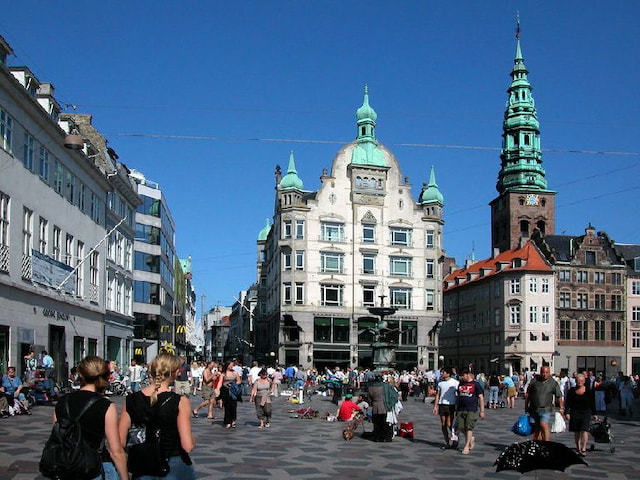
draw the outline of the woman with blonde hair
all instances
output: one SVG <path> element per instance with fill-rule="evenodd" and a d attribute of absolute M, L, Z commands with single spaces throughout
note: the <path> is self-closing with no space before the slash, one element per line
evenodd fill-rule
<path fill-rule="evenodd" d="M 64 396 L 57 402 L 54 414 L 54 422 L 65 417 L 76 418 L 85 408 L 88 403 L 92 402 L 84 414 L 80 416 L 78 422 L 82 430 L 83 439 L 90 445 L 98 451 L 102 443 L 106 439 L 107 448 L 102 449 L 102 466 L 103 472 L 94 479 L 116 480 L 129 478 L 125 454 L 118 433 L 118 422 L 116 405 L 103 396 L 109 384 L 108 381 L 110 373 L 107 364 L 102 358 L 95 356 L 88 356 L 78 364 L 77 371 L 80 389 Z"/>
<path fill-rule="evenodd" d="M 170 390 L 181 364 L 180 359 L 168 353 L 161 353 L 150 363 L 148 372 L 151 384 L 140 391 L 128 396 L 121 415 L 119 427 L 120 439 L 123 445 L 126 441 L 129 428 L 133 425 L 139 426 L 151 424 L 161 430 L 161 437 L 160 441 L 162 453 L 168 459 L 169 473 L 165 476 L 143 471 L 132 471 L 133 479 L 148 480 L 153 480 L 161 478 L 168 480 L 195 480 L 195 472 L 189 454 L 196 445 L 192 435 L 190 402 L 188 397 L 179 395 Z M 157 467 L 150 462 L 145 467 Z M 128 465 L 133 465 L 131 457 Z M 136 464 L 145 463 L 136 461 Z"/>

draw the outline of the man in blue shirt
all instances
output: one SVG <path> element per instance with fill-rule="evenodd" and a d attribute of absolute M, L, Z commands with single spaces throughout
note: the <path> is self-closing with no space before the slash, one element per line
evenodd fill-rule
<path fill-rule="evenodd" d="M 485 414 L 484 409 L 484 392 L 482 387 L 474 378 L 474 376 L 467 367 L 462 370 L 462 378 L 458 387 L 457 394 L 457 428 L 465 437 L 465 445 L 461 453 L 467 455 L 474 448 L 475 442 L 473 431 L 477 418 L 484 419 Z M 478 407 L 480 410 L 478 415 Z"/>

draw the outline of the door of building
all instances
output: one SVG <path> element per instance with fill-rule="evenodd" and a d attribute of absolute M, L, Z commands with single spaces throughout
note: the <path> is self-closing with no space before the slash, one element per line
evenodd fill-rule
<path fill-rule="evenodd" d="M 8 365 L 9 359 L 9 327 L 4 326 L 0 326 L 0 374 L 6 373 L 6 369 Z"/>
<path fill-rule="evenodd" d="M 54 369 L 53 374 L 54 378 L 59 385 L 66 385 L 66 381 L 68 377 L 68 369 L 65 336 L 65 329 L 63 326 L 49 325 L 49 339 L 48 352 L 54 361 Z"/>

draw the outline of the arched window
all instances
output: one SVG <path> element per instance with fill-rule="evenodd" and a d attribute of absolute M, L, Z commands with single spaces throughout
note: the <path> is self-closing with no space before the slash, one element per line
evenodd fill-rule
<path fill-rule="evenodd" d="M 520 232 L 521 236 L 526 237 L 530 236 L 529 235 L 529 221 L 525 220 L 521 220 L 520 223 Z"/>

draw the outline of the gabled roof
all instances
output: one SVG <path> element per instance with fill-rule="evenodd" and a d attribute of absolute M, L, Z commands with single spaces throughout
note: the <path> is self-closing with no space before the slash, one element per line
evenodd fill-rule
<path fill-rule="evenodd" d="M 445 291 L 506 272 L 518 271 L 523 272 L 535 271 L 540 272 L 552 272 L 551 264 L 547 261 L 532 241 L 527 241 L 525 245 L 521 248 L 504 251 L 494 258 L 490 258 L 479 261 L 464 269 L 457 270 L 446 276 L 443 282 L 443 288 Z"/>
<path fill-rule="evenodd" d="M 640 245 L 628 244 L 615 244 L 614 247 L 616 251 L 623 259 L 627 266 L 628 272 L 631 274 L 638 274 L 635 268 L 636 267 L 636 263 L 635 259 L 640 258 Z"/>
<path fill-rule="evenodd" d="M 550 252 L 546 252 L 545 245 L 541 246 L 542 250 L 551 255 L 552 263 L 567 263 L 572 261 L 575 257 L 575 253 L 582 245 L 585 240 L 586 235 L 573 236 L 563 235 L 546 235 L 539 238 L 550 248 Z M 614 247 L 613 242 L 604 231 L 598 231 L 597 236 L 600 243 L 604 248 L 608 255 L 611 265 L 621 265 L 621 259 L 617 257 L 617 253 L 621 253 Z"/>

